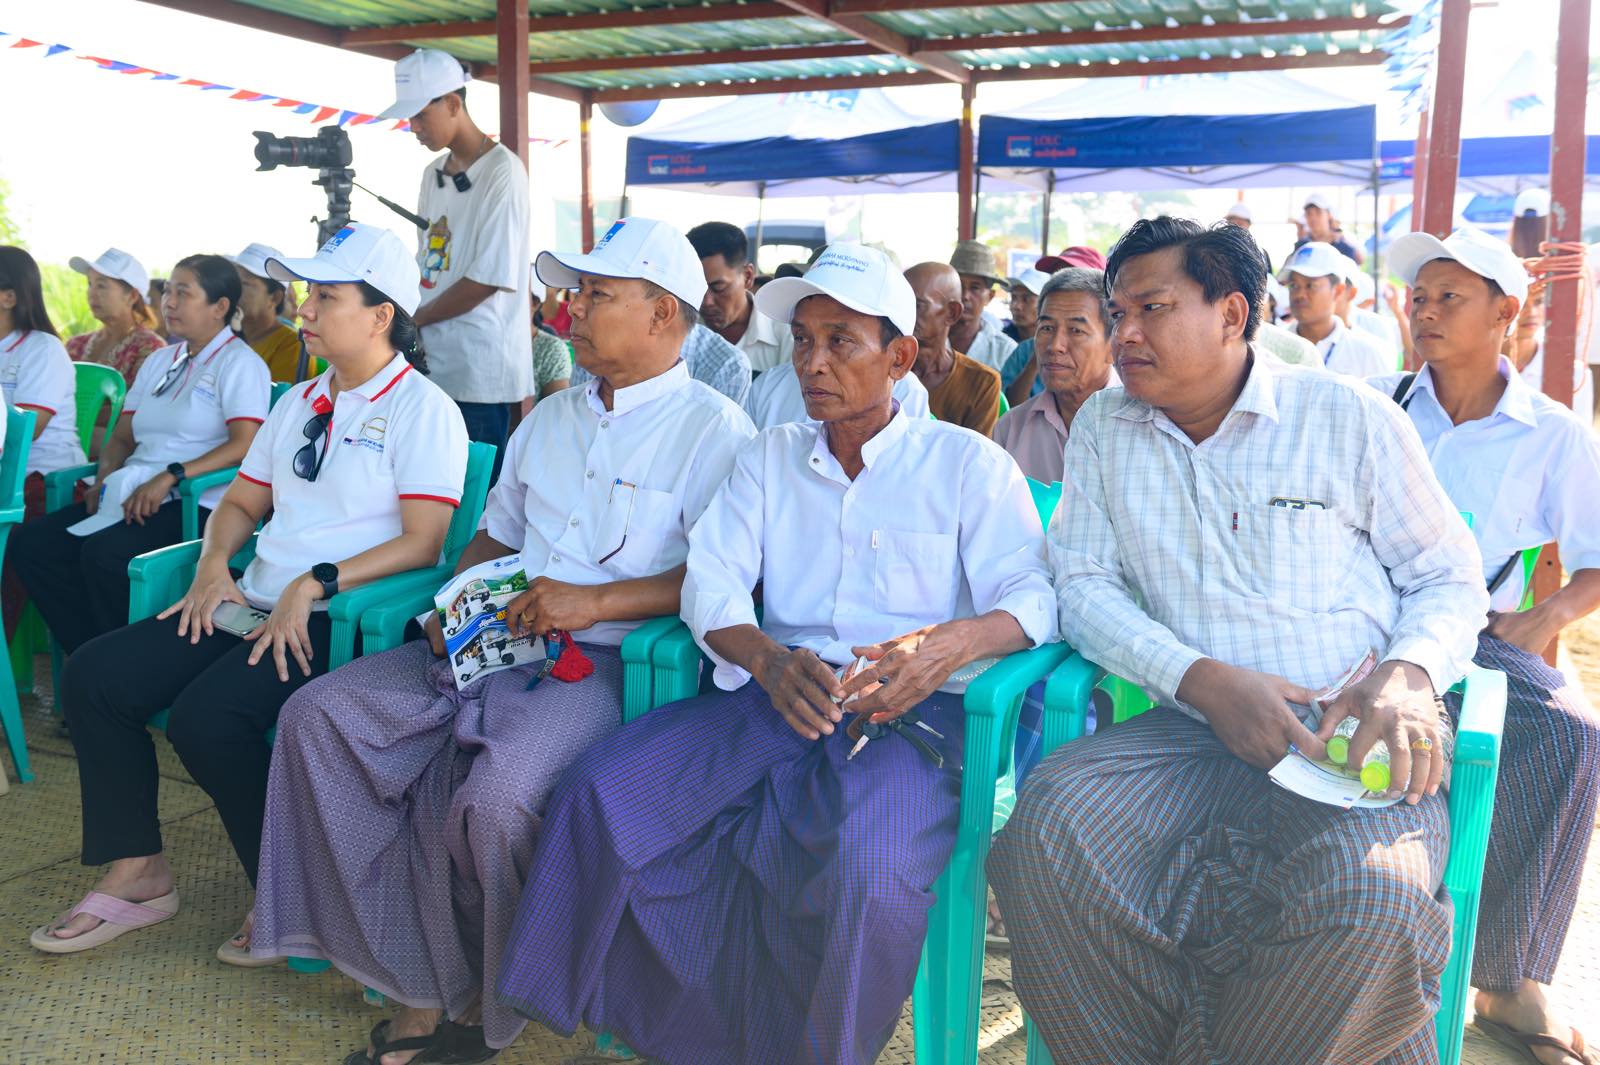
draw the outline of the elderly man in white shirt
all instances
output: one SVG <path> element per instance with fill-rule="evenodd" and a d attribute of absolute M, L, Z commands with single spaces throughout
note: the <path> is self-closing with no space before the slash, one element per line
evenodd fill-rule
<path fill-rule="evenodd" d="M 1582 1061 L 1583 1038 L 1555 1015 L 1542 990 L 1553 978 L 1576 905 L 1600 793 L 1600 720 L 1579 690 L 1540 656 L 1564 627 L 1600 608 L 1600 443 L 1586 421 L 1525 383 L 1499 349 L 1529 293 L 1529 275 L 1510 245 L 1479 230 L 1464 227 L 1443 241 L 1423 233 L 1404 235 L 1391 248 L 1389 263 L 1410 287 L 1416 351 L 1425 364 L 1419 372 L 1373 379 L 1370 383 L 1406 410 L 1453 505 L 1469 515 L 1484 558 L 1482 578 L 1490 589 L 1492 614 L 1478 641 L 1476 664 L 1506 673 L 1508 690 L 1500 773 L 1485 865 L 1472 966 L 1476 1025 L 1510 1046 L 1545 1037 L 1543 1062 Z M 1559 542 L 1561 567 L 1571 575 L 1565 586 L 1525 611 L 1518 609 L 1526 593 L 1523 551 Z"/>
<path fill-rule="evenodd" d="M 899 270 L 874 248 L 835 244 L 803 278 L 775 280 L 758 293 L 759 308 L 792 325 L 810 421 L 766 430 L 741 451 L 733 473 L 692 533 L 682 615 L 713 662 L 717 692 L 649 713 L 574 766 L 554 793 L 499 987 L 502 999 L 559 1031 L 612 1030 L 646 1058 L 706 1065 L 809 1061 L 864 1065 L 877 1058 L 898 1021 L 920 960 L 931 886 L 949 858 L 959 817 L 962 670 L 977 661 L 1054 639 L 1054 612 L 1037 514 L 1016 464 L 992 442 L 961 428 L 909 416 L 893 402 L 890 386 L 915 360 L 915 300 Z M 751 588 L 762 581 L 764 617 L 758 621 Z M 678 787 L 641 787 L 649 779 L 677 779 Z M 880 723 L 900 721 L 875 739 Z"/>
<path fill-rule="evenodd" d="M 1394 370 L 1399 353 L 1392 351 L 1386 352 L 1380 341 L 1365 331 L 1350 328 L 1341 320 L 1337 312 L 1340 301 L 1349 299 L 1354 290 L 1348 276 L 1355 264 L 1331 245 L 1319 242 L 1311 242 L 1299 246 L 1282 269 L 1279 278 L 1288 289 L 1290 306 L 1295 319 L 1294 332 L 1317 347 L 1321 365 L 1333 372 L 1363 378 Z"/>
<path fill-rule="evenodd" d="M 366 1061 L 421 1048 L 435 1061 L 482 1061 L 512 1042 L 525 1024 L 483 988 L 496 975 L 548 793 L 570 760 L 621 725 L 622 669 L 617 646 L 640 620 L 677 610 L 690 529 L 731 469 L 736 452 L 754 433 L 735 404 L 691 378 L 677 354 L 705 290 L 698 260 L 684 236 L 665 223 L 632 217 L 615 223 L 590 254 L 542 253 L 535 264 L 542 283 L 571 291 L 575 358 L 597 376 L 585 387 L 564 390 L 540 402 L 511 437 L 502 476 L 490 495 L 478 534 L 461 555 L 457 570 L 519 553 L 529 589 L 505 608 L 511 635 L 569 633 L 591 673 L 568 684 L 562 671 L 541 681 L 540 662 L 503 670 L 457 689 L 436 614 L 427 619 L 427 640 L 353 662 L 332 683 L 307 685 L 281 714 L 272 793 L 296 798 L 273 808 L 262 845 L 275 879 L 263 879 L 278 951 L 332 960 L 340 969 L 405 1005 L 351 1061 Z"/>
<path fill-rule="evenodd" d="M 1451 940 L 1451 907 L 1440 891 L 1449 833 L 1442 795 L 1451 733 L 1439 696 L 1466 672 L 1487 605 L 1476 547 L 1399 408 L 1363 383 L 1259 355 L 1253 349 L 1266 268 L 1247 231 L 1161 217 L 1136 223 L 1113 250 L 1107 267 L 1115 362 L 1125 388 L 1093 395 L 1075 418 L 1066 453 L 1066 495 L 1048 533 L 1065 637 L 1086 658 L 1143 687 L 1159 706 L 1062 748 L 1032 771 L 988 864 L 1011 938 L 1017 992 L 1057 1061 L 1174 1062 L 1251 1061 L 1435 1061 L 1432 1017 Z M 1316 758 L 1345 716 L 1360 720 L 1349 755 L 1358 765 L 1375 740 L 1385 741 L 1402 803 L 1344 814 L 1274 785 L 1265 771 L 1296 749 Z M 1372 654 L 1372 672 L 1319 709 L 1313 696 Z"/>

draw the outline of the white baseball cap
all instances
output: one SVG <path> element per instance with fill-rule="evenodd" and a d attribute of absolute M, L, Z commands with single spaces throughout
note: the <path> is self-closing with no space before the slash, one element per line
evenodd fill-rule
<path fill-rule="evenodd" d="M 1375 284 L 1371 275 L 1357 268 L 1350 277 L 1351 283 L 1355 286 L 1356 292 L 1355 301 L 1358 305 L 1375 299 L 1376 293 Z"/>
<path fill-rule="evenodd" d="M 414 314 L 420 301 L 421 274 L 413 256 L 399 236 L 382 227 L 351 222 L 334 234 L 312 258 L 269 257 L 265 264 L 267 276 L 282 282 L 298 280 L 321 284 L 368 283 L 410 315 Z"/>
<path fill-rule="evenodd" d="M 270 277 L 267 267 L 267 259 L 283 259 L 283 253 L 274 247 L 259 243 L 250 243 L 237 255 L 229 258 L 234 264 L 259 277 L 266 278 Z"/>
<path fill-rule="evenodd" d="M 1045 283 L 1051 275 L 1047 272 L 1030 267 L 1021 272 L 1018 276 L 1008 279 L 1008 285 L 1014 291 L 1017 286 L 1025 288 L 1036 296 L 1040 294 Z"/>
<path fill-rule="evenodd" d="M 589 274 L 617 278 L 645 280 L 659 286 L 698 310 L 708 288 L 700 258 L 684 234 L 667 222 L 633 216 L 615 221 L 589 253 L 562 253 L 543 251 L 536 258 L 534 265 L 536 277 L 545 285 L 566 290 L 580 288 L 580 275 Z"/>
<path fill-rule="evenodd" d="M 1506 295 L 1516 296 L 1521 302 L 1526 299 L 1530 278 L 1522 262 L 1508 244 L 1474 227 L 1459 228 L 1443 241 L 1425 232 L 1408 233 L 1395 240 L 1390 248 L 1390 267 L 1409 285 L 1414 284 L 1421 268 L 1429 262 L 1442 259 L 1455 261 L 1481 276 L 1494 281 Z"/>
<path fill-rule="evenodd" d="M 68 263 L 74 271 L 87 275 L 91 269 L 105 276 L 120 280 L 129 285 L 142 296 L 147 292 L 149 285 L 149 274 L 139 261 L 130 254 L 117 248 L 109 248 L 92 262 L 79 257 L 72 257 Z"/>
<path fill-rule="evenodd" d="M 1253 217 L 1250 207 L 1242 201 L 1233 204 L 1227 211 L 1224 218 L 1235 218 L 1247 221 L 1252 221 Z"/>
<path fill-rule="evenodd" d="M 1278 278 L 1287 284 L 1291 274 L 1298 274 L 1305 277 L 1333 276 L 1342 282 L 1350 280 L 1353 263 L 1349 258 L 1328 243 L 1311 240 L 1296 249 L 1280 270 Z"/>
<path fill-rule="evenodd" d="M 1330 199 L 1323 192 L 1313 192 L 1306 197 L 1304 202 L 1303 207 L 1317 207 L 1322 209 L 1331 213 L 1333 209 Z"/>
<path fill-rule="evenodd" d="M 1534 187 L 1523 190 L 1516 197 L 1512 212 L 1513 219 L 1529 215 L 1542 217 L 1550 214 L 1551 196 L 1547 189 Z"/>
<path fill-rule="evenodd" d="M 904 335 L 913 335 L 916 319 L 916 298 L 908 281 L 881 250 L 856 243 L 836 243 L 828 246 L 802 277 L 777 279 L 767 283 L 756 294 L 756 309 L 776 321 L 788 324 L 799 301 L 813 295 L 826 295 L 849 308 L 864 314 L 885 317 Z"/>
<path fill-rule="evenodd" d="M 460 60 L 438 49 L 421 48 L 397 61 L 395 67 L 396 103 L 377 116 L 377 120 L 408 119 L 414 116 L 435 99 L 464 87 L 470 79 Z"/>

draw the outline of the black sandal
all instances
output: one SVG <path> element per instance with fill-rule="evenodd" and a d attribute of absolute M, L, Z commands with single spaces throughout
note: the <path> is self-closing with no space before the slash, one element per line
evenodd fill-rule
<path fill-rule="evenodd" d="M 462 1025 L 447 1019 L 440 1023 L 428 1048 L 414 1058 L 411 1065 L 479 1065 L 496 1057 L 500 1051 L 488 1047 L 484 1039 L 484 1028 L 480 1025 Z"/>
<path fill-rule="evenodd" d="M 424 1053 L 413 1058 L 414 1062 L 443 1059 L 427 1059 L 423 1056 L 435 1043 L 439 1035 L 439 1029 L 429 1034 L 388 1041 L 385 1037 L 391 1023 L 386 1019 L 377 1023 L 370 1033 L 369 1040 L 374 1050 L 370 1057 L 364 1049 L 354 1051 L 344 1059 L 342 1065 L 378 1065 L 383 1056 L 390 1053 L 421 1049 Z"/>

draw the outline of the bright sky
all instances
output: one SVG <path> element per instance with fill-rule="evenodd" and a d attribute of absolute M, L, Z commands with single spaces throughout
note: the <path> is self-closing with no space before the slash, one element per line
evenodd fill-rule
<path fill-rule="evenodd" d="M 252 129 L 312 137 L 315 125 L 282 109 L 137 76 L 104 72 L 75 56 L 95 55 L 240 88 L 363 112 L 378 112 L 392 100 L 392 65 L 386 61 L 273 35 L 130 0 L 52 0 L 50 4 L 5 5 L 0 30 L 76 50 L 44 59 L 44 49 L 8 49 L 13 37 L 0 37 L 0 97 L 8 101 L 0 146 L 0 176 L 11 186 L 10 207 L 35 255 L 54 262 L 120 245 L 162 275 L 178 257 L 197 251 L 235 252 L 251 241 L 267 242 L 290 254 L 310 253 L 324 199 L 303 168 L 254 173 Z M 890 242 L 906 262 L 947 256 L 954 229 L 954 201 L 946 194 L 792 199 L 769 204 L 768 217 L 823 218 L 860 209 L 865 237 Z M 1545 55 L 1553 48 L 1556 0 L 1506 0 L 1474 11 L 1467 100 L 1486 91 L 1506 65 L 1526 47 Z M 410 135 L 375 126 L 352 127 L 357 180 L 406 205 L 414 204 L 419 176 L 429 157 Z M 570 222 L 579 177 L 575 139 L 562 146 L 532 148 L 534 247 L 577 239 Z M 754 221 L 753 199 L 634 189 L 632 212 L 670 218 L 685 228 L 704 220 Z M 613 209 L 620 190 L 627 131 L 595 118 L 595 183 L 602 214 Z M 1064 82 L 990 84 L 979 90 L 979 112 L 1008 109 L 1057 94 Z M 576 106 L 538 95 L 531 97 L 530 122 L 535 137 L 576 138 Z M 1342 95 L 1373 100 L 1379 78 L 1374 70 L 1306 71 L 1302 79 Z M 957 113 L 957 90 L 940 86 L 889 90 L 897 102 L 913 112 L 942 117 Z M 353 215 L 415 239 L 407 224 L 357 190 Z M 496 87 L 479 84 L 469 89 L 469 106 L 481 125 L 497 132 Z M 1258 218 L 1288 213 L 1300 194 L 1294 190 L 1251 190 Z M 724 101 L 667 101 L 643 130 L 671 123 Z M 1235 194 L 1218 189 L 1201 201 L 1219 215 Z M 567 226 L 558 227 L 558 201 L 566 201 Z M 948 228 L 928 222 L 948 215 Z"/>

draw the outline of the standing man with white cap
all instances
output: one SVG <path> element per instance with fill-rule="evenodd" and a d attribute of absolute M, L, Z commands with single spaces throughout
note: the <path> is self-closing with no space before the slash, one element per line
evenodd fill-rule
<path fill-rule="evenodd" d="M 736 451 L 755 434 L 736 404 L 691 378 L 678 353 L 707 290 L 699 257 L 681 232 L 662 222 L 632 217 L 615 223 L 589 254 L 542 252 L 535 265 L 541 283 L 570 291 L 574 356 L 596 377 L 538 402 L 510 439 L 503 476 L 491 491 L 479 531 L 463 552 L 457 570 L 519 553 L 529 589 L 505 610 L 513 633 L 570 633 L 569 655 L 593 671 L 569 682 L 560 671 L 533 686 L 543 662 L 507 669 L 457 689 L 436 617 L 428 621 L 428 639 L 351 662 L 331 683 L 314 683 L 283 709 L 268 796 L 255 953 L 323 957 L 405 1007 L 373 1031 L 372 1046 L 345 1059 L 360 1064 L 427 1047 L 422 1061 L 482 1062 L 515 1040 L 525 1022 L 495 1000 L 492 988 L 550 790 L 571 760 L 618 728 L 622 707 L 621 640 L 643 619 L 677 613 L 690 529 L 732 468 Z"/>
<path fill-rule="evenodd" d="M 1242 200 L 1231 205 L 1224 216 L 1224 220 L 1247 230 L 1251 229 L 1253 218 L 1252 212 L 1249 206 Z"/>
<path fill-rule="evenodd" d="M 1001 331 L 1019 344 L 1033 337 L 1038 323 L 1039 295 L 1050 274 L 1036 268 L 1027 268 L 1016 277 L 1007 279 L 1010 320 Z"/>
<path fill-rule="evenodd" d="M 1303 207 L 1305 235 L 1296 241 L 1296 248 L 1313 241 L 1330 244 L 1337 250 L 1360 265 L 1364 260 L 1362 253 L 1343 237 L 1333 212 L 1332 202 L 1327 195 L 1321 192 L 1314 192 L 1307 196 Z"/>
<path fill-rule="evenodd" d="M 460 405 L 470 439 L 494 444 L 503 453 L 509 431 L 511 406 L 533 393 L 531 337 L 524 324 L 528 299 L 529 223 L 528 175 L 516 153 L 480 130 L 466 110 L 465 87 L 469 78 L 460 61 L 437 49 L 419 49 L 395 64 L 396 101 L 379 119 L 408 119 L 415 137 L 431 151 L 447 151 L 424 168 L 417 209 L 430 227 L 419 239 L 422 304 L 417 312 L 433 380 Z M 498 477 L 501 457 L 497 454 L 494 476 Z"/>
<path fill-rule="evenodd" d="M 1297 335 L 1317 346 L 1322 365 L 1330 371 L 1364 378 L 1392 370 L 1397 362 L 1395 353 L 1386 353 L 1377 340 L 1364 332 L 1347 327 L 1336 313 L 1337 303 L 1349 285 L 1351 261 L 1326 242 L 1309 242 L 1298 247 L 1280 273 L 1280 280 L 1287 286 Z"/>

